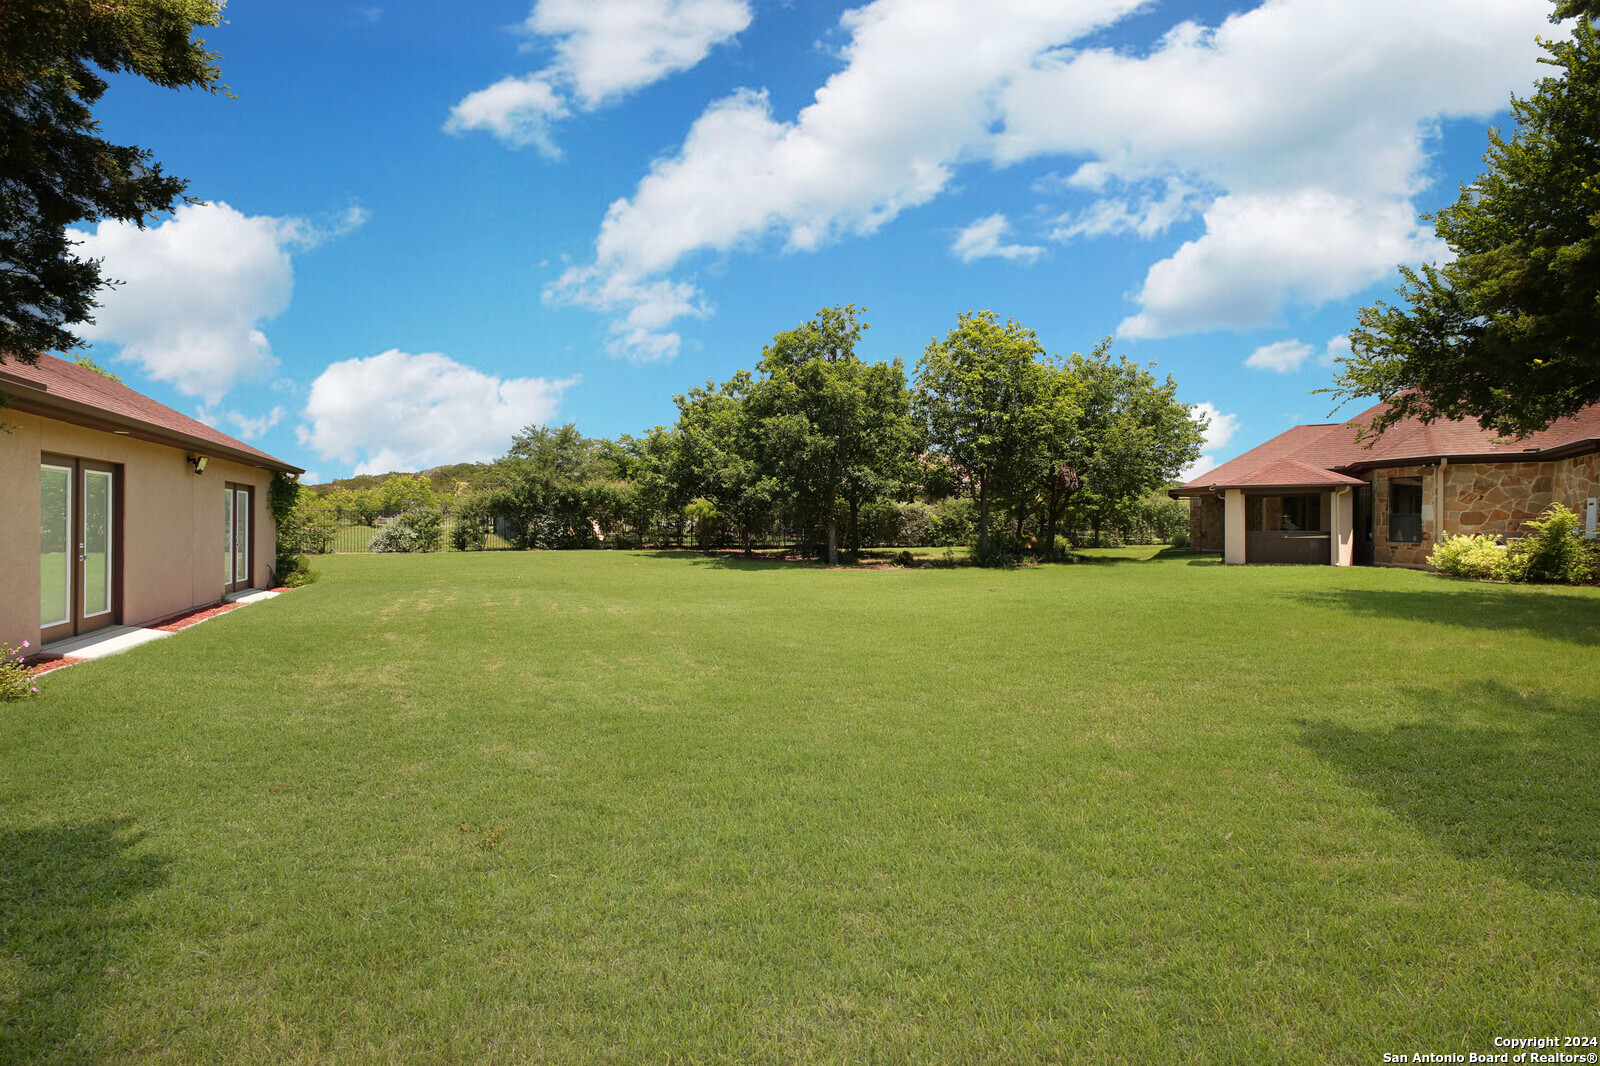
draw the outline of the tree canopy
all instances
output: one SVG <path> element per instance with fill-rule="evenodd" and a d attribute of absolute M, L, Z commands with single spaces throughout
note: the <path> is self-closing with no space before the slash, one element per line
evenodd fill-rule
<path fill-rule="evenodd" d="M 1448 207 L 1429 217 L 1454 256 L 1449 263 L 1402 269 L 1401 307 L 1380 302 L 1363 309 L 1332 393 L 1338 397 L 1378 396 L 1392 405 L 1370 428 L 1375 433 L 1402 419 L 1475 419 L 1485 428 L 1509 436 L 1524 436 L 1600 400 L 1600 44 L 1584 3 L 1566 3 L 1561 10 L 1579 14 L 1571 40 L 1540 42 L 1549 54 L 1540 61 L 1561 69 L 1561 75 L 1543 78 L 1531 98 L 1511 100 L 1518 129 L 1509 140 L 1490 130 L 1485 172 Z"/>
<path fill-rule="evenodd" d="M 1041 467 L 1057 452 L 1075 414 L 1074 405 L 1040 358 L 1044 353 L 1033 332 L 1010 319 L 1003 324 L 988 310 L 958 315 L 958 325 L 942 339 L 931 340 L 918 367 L 917 410 L 927 429 L 930 443 L 969 473 L 979 502 L 978 552 L 981 559 L 990 556 L 990 511 L 995 500 L 1010 495 L 1038 476 Z"/>
<path fill-rule="evenodd" d="M 187 182 L 163 172 L 148 150 L 111 143 L 100 136 L 91 110 L 109 87 L 102 73 L 131 73 L 164 88 L 220 89 L 216 58 L 193 33 L 197 27 L 220 24 L 222 0 L 9 0 L 0 6 L 0 356 L 34 363 L 42 350 L 68 351 L 82 344 L 66 327 L 92 318 L 96 292 L 104 283 L 98 261 L 76 257 L 66 228 L 109 218 L 142 225 L 148 216 L 170 210 L 184 195 Z"/>

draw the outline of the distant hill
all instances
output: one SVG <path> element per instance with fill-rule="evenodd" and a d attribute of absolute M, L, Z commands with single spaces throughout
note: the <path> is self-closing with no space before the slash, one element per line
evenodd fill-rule
<path fill-rule="evenodd" d="M 420 476 L 427 479 L 436 495 L 454 496 L 477 476 L 491 467 L 488 463 L 459 463 L 438 466 L 419 472 L 393 471 L 382 474 L 366 474 L 306 486 L 320 496 L 339 489 L 362 491 L 377 487 L 393 478 L 405 476 Z"/>

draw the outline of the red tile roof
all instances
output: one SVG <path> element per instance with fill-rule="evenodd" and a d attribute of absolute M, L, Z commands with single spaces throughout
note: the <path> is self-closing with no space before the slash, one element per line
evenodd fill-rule
<path fill-rule="evenodd" d="M 1173 492 L 1178 495 L 1196 495 L 1213 489 L 1257 487 L 1311 488 L 1356 483 L 1359 479 L 1349 476 L 1374 467 L 1451 459 L 1503 460 L 1510 458 L 1540 460 L 1600 450 L 1600 405 L 1589 406 L 1577 415 L 1554 422 L 1548 429 L 1520 440 L 1501 440 L 1472 422 L 1435 422 L 1426 426 L 1414 418 L 1402 421 L 1373 441 L 1357 442 L 1359 429 L 1388 407 L 1380 403 L 1344 423 L 1296 426 L 1232 460 L 1201 474 Z"/>
<path fill-rule="evenodd" d="M 163 405 L 92 370 L 48 354 L 41 354 L 34 366 L 9 357 L 0 367 L 0 388 L 14 409 L 50 417 L 239 461 L 266 468 L 299 474 L 303 470 Z"/>

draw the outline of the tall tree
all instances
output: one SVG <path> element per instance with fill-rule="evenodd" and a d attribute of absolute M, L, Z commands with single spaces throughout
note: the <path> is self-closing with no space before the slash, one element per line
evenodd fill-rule
<path fill-rule="evenodd" d="M 220 88 L 216 58 L 193 33 L 196 27 L 220 24 L 222 0 L 8 0 L 0 6 L 0 357 L 36 363 L 39 351 L 67 351 L 82 344 L 65 326 L 91 319 L 97 289 L 103 284 L 98 261 L 75 256 L 67 227 L 111 218 L 142 225 L 148 216 L 170 210 L 183 195 L 187 182 L 164 173 L 146 149 L 113 144 L 101 137 L 91 111 L 108 87 L 102 73 L 131 73 L 166 88 L 194 87 L 213 92 Z"/>
<path fill-rule="evenodd" d="M 1074 353 L 1061 364 L 1061 373 L 1072 382 L 1079 410 L 1064 449 L 1062 465 L 1072 471 L 1080 486 L 1071 497 L 1072 509 L 1089 523 L 1098 544 L 1101 528 L 1114 517 L 1136 506 L 1147 494 L 1170 483 L 1182 469 L 1198 457 L 1205 425 L 1194 418 L 1194 407 L 1176 400 L 1176 383 L 1169 375 L 1163 383 L 1146 369 L 1121 356 L 1112 359 L 1110 338 L 1104 339 L 1088 357 Z"/>
<path fill-rule="evenodd" d="M 1486 172 L 1461 191 L 1457 202 L 1429 217 L 1455 257 L 1445 265 L 1401 270 L 1403 307 L 1378 302 L 1359 312 L 1360 328 L 1350 333 L 1352 349 L 1331 391 L 1338 398 L 1376 395 L 1392 404 L 1370 429 L 1375 433 L 1402 419 L 1476 419 L 1483 427 L 1508 436 L 1523 436 L 1600 400 L 1600 104 L 1600 44 L 1583 2 L 1563 8 L 1580 14 L 1569 41 L 1541 41 L 1549 55 L 1540 59 L 1563 73 L 1541 80 L 1532 98 L 1511 100 L 1518 129 L 1509 141 L 1491 129 Z"/>
<path fill-rule="evenodd" d="M 990 513 L 995 501 L 1010 498 L 1025 484 L 1032 483 L 1057 449 L 1056 442 L 1069 425 L 1071 407 L 1064 404 L 1051 371 L 1040 360 L 1043 351 L 1032 331 L 1009 319 L 1003 326 L 992 311 L 960 314 L 957 326 L 942 339 L 931 340 L 919 365 L 915 405 L 932 445 L 966 471 L 979 502 L 979 559 L 990 558 Z"/>
<path fill-rule="evenodd" d="M 711 382 L 674 398 L 680 410 L 675 467 L 680 496 L 708 500 L 719 515 L 732 521 L 740 533 L 744 554 L 752 555 L 751 538 L 755 527 L 770 516 L 778 489 L 775 479 L 763 471 L 759 458 L 759 443 L 748 400 L 755 384 L 751 372 L 742 370 L 720 388 Z"/>
<path fill-rule="evenodd" d="M 763 376 L 749 397 L 753 416 L 759 423 L 765 457 L 764 466 L 799 511 L 819 519 L 825 531 L 829 566 L 838 564 L 840 502 L 857 514 L 860 505 L 893 480 L 910 459 L 917 432 L 911 416 L 902 361 L 862 363 L 854 348 L 868 324 L 857 320 L 862 311 L 851 304 L 822 309 L 812 320 L 774 337 L 758 367 Z"/>

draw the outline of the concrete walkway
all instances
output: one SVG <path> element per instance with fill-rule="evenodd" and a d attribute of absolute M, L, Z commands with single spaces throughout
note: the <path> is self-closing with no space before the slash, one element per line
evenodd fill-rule
<path fill-rule="evenodd" d="M 83 660 L 100 658 L 121 653 L 145 643 L 172 636 L 174 632 L 133 626 L 117 626 L 54 642 L 40 648 L 38 654 L 44 658 L 63 657 Z M 244 590 L 225 597 L 226 603 L 251 604 L 276 597 L 281 593 L 265 590 Z M 209 619 L 200 619 L 196 624 Z"/>
<path fill-rule="evenodd" d="M 54 642 L 41 648 L 39 654 L 44 657 L 66 657 L 76 659 L 95 659 L 124 652 L 136 646 L 173 635 L 169 632 L 130 626 L 117 626 Z"/>

